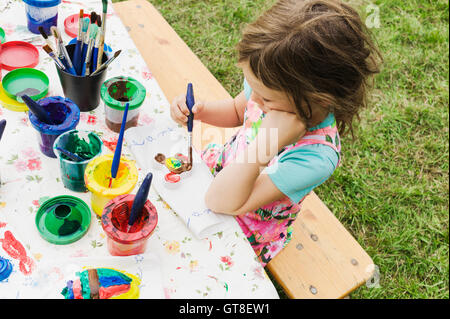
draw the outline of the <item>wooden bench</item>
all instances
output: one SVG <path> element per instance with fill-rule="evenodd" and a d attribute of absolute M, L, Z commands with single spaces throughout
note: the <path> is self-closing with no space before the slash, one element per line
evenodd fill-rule
<path fill-rule="evenodd" d="M 267 269 L 282 287 L 289 298 L 343 298 L 370 279 L 374 271 L 373 261 L 352 236 L 340 223 L 313 191 L 304 201 L 303 208 L 294 224 L 293 240 L 267 265 Z M 230 98 L 229 94 L 171 27 L 156 9 L 147 0 L 131 0 L 115 3 L 113 7 L 122 20 L 135 44 L 170 103 L 174 97 L 185 91 L 188 81 L 193 83 L 195 94 L 205 99 L 223 99 Z M 198 150 L 213 141 L 223 143 L 235 130 L 213 128 L 207 124 L 195 123 L 194 144 Z"/>

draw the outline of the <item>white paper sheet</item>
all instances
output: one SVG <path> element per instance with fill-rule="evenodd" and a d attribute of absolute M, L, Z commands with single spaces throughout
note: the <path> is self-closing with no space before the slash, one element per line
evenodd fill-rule
<path fill-rule="evenodd" d="M 152 185 L 163 199 L 185 223 L 187 228 L 199 239 L 204 239 L 224 229 L 226 223 L 231 217 L 215 213 L 207 208 L 204 202 L 204 196 L 213 178 L 209 169 L 197 153 L 193 150 L 193 167 L 189 175 L 182 173 L 179 185 L 174 188 L 168 188 L 164 176 L 170 172 L 166 167 L 153 160 L 156 154 L 161 153 L 168 157 L 174 156 L 177 152 L 187 156 L 188 146 L 186 132 L 170 121 L 159 121 L 153 125 L 136 127 L 126 130 L 124 137 L 128 148 L 135 158 L 138 165 L 147 172 L 153 172 Z"/>

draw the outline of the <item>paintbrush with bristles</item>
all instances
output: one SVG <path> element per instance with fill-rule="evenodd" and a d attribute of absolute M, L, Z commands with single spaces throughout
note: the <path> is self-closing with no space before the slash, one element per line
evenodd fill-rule
<path fill-rule="evenodd" d="M 85 35 L 84 40 L 82 47 L 82 56 L 81 61 L 82 67 L 83 69 L 85 61 L 86 59 L 87 51 L 90 41 L 91 28 L 97 28 L 98 30 L 98 26 L 96 25 L 97 15 L 95 12 L 91 12 L 90 16 L 89 21 L 88 27 Z M 81 71 L 82 75 L 83 77 L 83 71 Z"/>
<path fill-rule="evenodd" d="M 77 75 L 77 74 L 73 66 L 72 62 L 68 53 L 61 35 L 57 27 L 53 26 L 51 28 L 52 33 L 57 39 L 58 46 L 59 50 L 60 53 L 59 58 L 63 63 L 66 68 L 67 72 L 73 75 Z"/>
<path fill-rule="evenodd" d="M 59 59 L 55 54 L 51 47 L 48 45 L 44 45 L 43 48 L 46 53 L 53 59 L 55 63 L 58 68 L 64 71 L 66 71 L 66 69 L 62 62 Z"/>
<path fill-rule="evenodd" d="M 104 50 L 104 46 L 106 33 L 106 22 L 107 16 L 108 0 L 102 0 L 102 14 L 101 37 L 99 45 L 99 49 L 97 61 L 97 65 L 96 69 L 100 67 L 102 63 L 102 58 Z"/>
<path fill-rule="evenodd" d="M 102 20 L 100 16 L 98 14 L 97 17 L 97 24 L 99 28 L 97 32 L 97 34 L 94 45 L 92 54 L 91 67 L 91 72 L 95 72 L 95 71 L 97 68 L 97 60 L 100 42 L 101 41 L 102 33 L 101 26 L 102 28 Z"/>
<path fill-rule="evenodd" d="M 105 69 L 118 57 L 121 52 L 121 50 L 119 50 L 115 52 L 113 56 L 104 63 L 98 68 L 97 68 L 95 72 L 91 73 L 90 76 L 91 76 L 95 75 L 99 73 Z"/>
<path fill-rule="evenodd" d="M 76 45 L 74 50 L 73 59 L 74 68 L 75 68 L 77 74 L 81 74 L 81 53 L 83 40 L 82 38 L 83 28 L 83 24 L 84 10 L 80 9 L 79 15 L 78 26 L 77 38 Z"/>
<path fill-rule="evenodd" d="M 83 65 L 81 76 L 89 76 L 90 72 L 90 68 L 92 55 L 93 46 L 94 46 L 97 35 L 98 30 L 98 26 L 96 24 L 92 25 L 91 23 L 89 34 L 89 42 L 86 54 L 86 57 L 84 62 Z"/>
<path fill-rule="evenodd" d="M 42 26 L 39 26 L 38 29 L 42 36 L 45 40 L 47 44 L 52 50 L 53 51 L 55 51 L 55 49 L 53 45 L 48 37 L 48 34 L 47 34 Z"/>

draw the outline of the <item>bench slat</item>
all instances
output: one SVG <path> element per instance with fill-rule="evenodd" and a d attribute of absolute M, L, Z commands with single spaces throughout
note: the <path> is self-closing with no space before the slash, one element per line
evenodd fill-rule
<path fill-rule="evenodd" d="M 302 210 L 294 224 L 294 233 L 291 243 L 266 266 L 290 298 L 342 298 L 369 280 L 373 273 L 373 263 L 371 259 L 352 236 L 340 223 L 313 191 L 304 201 Z M 185 91 L 188 81 L 193 83 L 196 96 L 200 96 L 206 100 L 214 100 L 230 98 L 229 94 L 171 27 L 158 11 L 147 0 L 130 0 L 114 4 L 115 11 L 120 16 L 130 35 L 168 100 L 172 101 L 174 97 Z M 235 130 L 214 128 L 206 124 L 195 123 L 194 144 L 198 150 L 210 142 L 223 143 Z M 209 131 L 212 135 L 202 139 Z"/>

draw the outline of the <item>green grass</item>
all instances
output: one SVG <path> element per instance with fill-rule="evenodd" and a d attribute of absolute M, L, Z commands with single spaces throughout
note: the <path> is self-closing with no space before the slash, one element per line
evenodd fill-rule
<path fill-rule="evenodd" d="M 449 11 L 448 2 L 442 0 L 380 1 L 349 0 L 365 16 L 367 6 L 373 2 L 380 10 L 380 27 L 372 30 L 385 59 L 382 73 L 376 77 L 370 105 L 361 115 L 361 120 L 356 126 L 356 139 L 353 143 L 350 137 L 343 137 L 343 163 L 330 180 L 315 190 L 319 196 L 373 259 L 380 271 L 379 289 L 363 286 L 352 294 L 351 298 L 449 298 L 449 164 L 449 103 L 448 84 L 449 68 L 448 31 Z M 212 0 L 206 1 L 184 0 L 151 0 L 153 4 L 229 92 L 234 95 L 242 90 L 242 74 L 236 66 L 235 47 L 243 27 L 271 5 L 274 1 L 252 0 Z"/>

